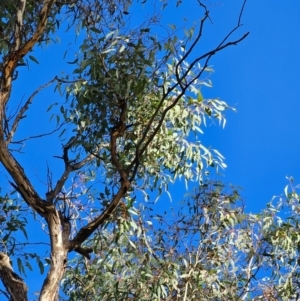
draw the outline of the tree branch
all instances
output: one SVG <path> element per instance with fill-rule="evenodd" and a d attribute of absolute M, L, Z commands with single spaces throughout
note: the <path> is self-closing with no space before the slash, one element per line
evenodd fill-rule
<path fill-rule="evenodd" d="M 238 26 L 240 26 L 241 22 L 241 20 L 243 13 L 245 5 L 247 1 L 248 0 L 244 0 L 240 13 L 238 21 Z"/>
<path fill-rule="evenodd" d="M 121 186 L 118 192 L 114 197 L 112 201 L 101 215 L 96 218 L 85 226 L 81 228 L 74 238 L 70 241 L 69 248 L 69 252 L 75 250 L 80 247 L 81 244 L 89 237 L 93 234 L 93 232 L 107 220 L 108 220 L 111 215 L 114 211 L 118 205 L 121 199 L 126 193 L 130 187 L 130 183 L 127 179 L 127 181 L 123 181 L 121 182 Z"/>
<path fill-rule="evenodd" d="M 95 156 L 92 154 L 88 155 L 86 158 L 81 161 L 77 163 L 72 164 L 72 162 L 69 158 L 68 153 L 69 151 L 75 144 L 77 142 L 78 136 L 70 138 L 69 142 L 63 147 L 63 156 L 61 157 L 64 161 L 65 165 L 65 169 L 63 173 L 57 183 L 53 189 L 47 192 L 46 196 L 47 200 L 49 203 L 53 203 L 54 200 L 58 194 L 59 194 L 63 187 L 65 183 L 68 179 L 70 174 L 74 171 L 78 170 L 88 163 L 89 162 L 94 159 Z"/>
<path fill-rule="evenodd" d="M 10 153 L 7 148 L 4 141 L 0 139 L 0 155 L 1 161 L 4 166 L 15 182 L 17 184 L 11 183 L 14 188 L 19 192 L 27 204 L 43 217 L 46 217 L 47 213 L 50 209 L 49 205 L 45 202 L 40 197 L 33 187 L 26 175 L 23 169 L 14 157 Z M 1 132 L 1 128 L 0 127 L 0 136 L 4 136 Z"/>
<path fill-rule="evenodd" d="M 16 23 L 15 38 L 15 47 L 9 53 L 5 58 L 2 67 L 2 73 L 0 95 L 0 111 L 4 110 L 6 104 L 9 98 L 11 91 L 11 86 L 12 82 L 13 74 L 20 60 L 31 51 L 34 46 L 40 39 L 45 29 L 50 10 L 55 0 L 44 0 L 43 5 L 38 17 L 38 22 L 36 30 L 31 38 L 21 47 L 21 34 L 19 26 L 23 21 L 23 14 L 25 7 L 20 5 L 25 5 L 25 0 L 20 0 L 19 4 L 20 4 L 17 10 L 17 22 L 22 22 L 17 24 Z"/>
<path fill-rule="evenodd" d="M 41 134 L 30 136 L 26 138 L 24 138 L 20 140 L 11 142 L 13 144 L 21 144 L 26 141 L 33 139 L 41 138 L 47 136 L 49 136 L 58 131 L 66 124 L 64 123 L 63 122 L 60 126 L 53 130 L 49 132 Z"/>
<path fill-rule="evenodd" d="M 249 32 L 245 33 L 242 37 L 236 40 L 224 44 L 228 39 L 241 25 L 240 21 L 241 21 L 242 14 L 245 4 L 247 0 L 245 0 L 242 7 L 238 20 L 238 24 L 230 31 L 216 48 L 195 59 L 183 74 L 181 77 L 179 74 L 179 68 L 182 62 L 189 56 L 196 45 L 199 41 L 202 35 L 203 26 L 206 19 L 209 18 L 209 13 L 206 9 L 204 18 L 201 21 L 198 35 L 183 57 L 177 62 L 175 69 L 175 75 L 178 81 L 166 92 L 164 92 L 161 100 L 156 110 L 148 122 L 141 138 L 137 145 L 137 149 L 135 157 L 127 168 L 127 172 L 130 172 L 134 165 L 134 168 L 130 180 L 131 181 L 133 180 L 137 170 L 139 159 L 143 154 L 149 145 L 153 140 L 162 125 L 166 115 L 170 109 L 171 109 L 175 106 L 191 84 L 200 77 L 205 70 L 211 57 L 220 51 L 232 45 L 236 45 L 243 40 L 249 35 Z M 151 126 L 155 118 L 158 114 L 165 100 L 168 96 L 179 84 L 182 92 L 172 99 L 172 104 L 167 107 L 162 113 L 162 115 L 156 127 L 141 149 L 139 148 L 145 140 L 149 132 Z M 182 82 L 185 80 L 192 69 L 199 61 L 204 59 L 207 58 L 205 62 L 204 66 L 197 76 L 194 77 L 188 84 L 182 85 Z"/>
<path fill-rule="evenodd" d="M 205 13 L 204 18 L 201 19 L 199 31 L 198 36 L 197 34 L 196 38 L 192 44 L 176 65 L 175 71 L 175 75 L 177 79 L 177 81 L 182 89 L 183 89 L 182 84 L 182 79 L 179 78 L 179 68 L 180 66 L 186 59 L 191 53 L 196 45 L 197 45 L 202 36 L 203 29 L 205 21 L 209 18 L 209 12 L 204 5 L 205 9 Z M 174 86 L 173 90 L 175 88 Z M 202 5 L 203 7 L 203 4 Z"/>
<path fill-rule="evenodd" d="M 47 83 L 43 85 L 36 89 L 33 93 L 28 99 L 23 106 L 19 111 L 14 121 L 10 131 L 7 136 L 6 143 L 7 146 L 11 141 L 18 126 L 21 119 L 24 118 L 24 113 L 28 110 L 29 106 L 32 102 L 34 97 L 43 89 L 47 87 L 57 80 L 57 78 L 55 77 Z"/>
<path fill-rule="evenodd" d="M 10 262 L 9 258 L 6 254 L 1 252 L 0 255 L 0 277 L 7 291 L 10 296 L 10 301 L 28 301 L 27 294 L 27 287 L 23 279 L 19 277 L 16 273 L 13 272 Z"/>
<path fill-rule="evenodd" d="M 123 136 L 125 132 L 126 128 L 125 122 L 126 116 L 126 100 L 118 97 L 120 109 L 120 116 L 118 124 L 114 128 L 111 132 L 111 159 L 112 163 L 116 168 L 120 176 L 121 186 L 111 202 L 100 216 L 99 216 L 80 229 L 76 236 L 70 241 L 69 246 L 69 251 L 77 250 L 81 248 L 80 245 L 100 226 L 108 219 L 117 207 L 121 199 L 122 199 L 129 189 L 131 184 L 128 178 L 127 174 L 117 156 L 117 139 Z"/>

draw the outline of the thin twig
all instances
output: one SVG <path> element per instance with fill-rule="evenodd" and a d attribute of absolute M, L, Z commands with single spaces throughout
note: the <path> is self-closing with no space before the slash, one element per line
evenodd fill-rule
<path fill-rule="evenodd" d="M 237 26 L 232 29 L 224 38 L 218 46 L 214 49 L 195 59 L 190 65 L 181 77 L 179 77 L 178 69 L 183 60 L 187 58 L 194 48 L 202 35 L 202 31 L 205 20 L 208 18 L 208 12 L 206 9 L 205 15 L 200 24 L 199 32 L 195 40 L 187 52 L 179 62 L 177 62 L 175 75 L 178 81 L 170 88 L 166 92 L 164 91 L 162 98 L 157 108 L 146 126 L 142 136 L 140 140 L 137 145 L 138 153 L 127 168 L 127 172 L 131 171 L 134 166 L 132 175 L 130 179 L 132 181 L 137 172 L 138 164 L 138 157 L 141 157 L 149 145 L 153 140 L 162 125 L 166 115 L 170 109 L 171 109 L 177 104 L 179 100 L 185 93 L 192 83 L 200 77 L 206 68 L 211 57 L 220 51 L 230 46 L 235 45 L 242 41 L 248 36 L 249 32 L 245 33 L 241 38 L 231 42 L 224 44 L 233 33 L 241 26 L 240 21 L 246 0 L 245 0 L 239 16 L 239 20 Z M 167 107 L 162 113 L 161 117 L 156 127 L 141 149 L 139 149 L 142 144 L 145 140 L 152 124 L 155 118 L 158 114 L 162 106 L 164 101 L 168 96 L 179 84 L 181 92 L 173 99 L 172 104 Z M 189 73 L 192 69 L 202 59 L 207 58 L 204 66 L 197 76 L 192 79 L 188 84 L 182 85 L 182 81 L 187 77 Z"/>
<path fill-rule="evenodd" d="M 36 89 L 33 93 L 28 99 L 20 110 L 16 117 L 14 121 L 11 129 L 7 137 L 6 141 L 6 145 L 8 145 L 11 141 L 16 130 L 21 119 L 24 118 L 24 112 L 28 110 L 29 106 L 32 102 L 34 97 L 43 89 L 47 87 L 53 83 L 55 80 L 56 82 L 56 77 L 55 77 L 47 83 L 43 85 Z"/>
<path fill-rule="evenodd" d="M 7 297 L 8 300 L 10 300 L 10 295 L 6 292 L 1 289 L 0 288 L 0 292 Z"/>
<path fill-rule="evenodd" d="M 59 127 L 55 129 L 50 132 L 36 135 L 30 136 L 26 138 L 16 141 L 10 142 L 13 144 L 22 144 L 22 143 L 31 139 L 41 138 L 47 136 L 51 135 L 56 132 L 60 130 L 65 124 L 66 123 L 62 123 Z"/>
<path fill-rule="evenodd" d="M 241 11 L 240 12 L 239 18 L 238 21 L 238 26 L 240 26 L 240 24 L 241 20 L 245 5 L 247 1 L 248 0 L 244 0 Z"/>

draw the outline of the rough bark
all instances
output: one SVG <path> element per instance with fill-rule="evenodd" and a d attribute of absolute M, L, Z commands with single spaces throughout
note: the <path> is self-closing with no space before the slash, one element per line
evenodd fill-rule
<path fill-rule="evenodd" d="M 27 295 L 27 287 L 25 283 L 22 278 L 21 278 L 15 273 L 14 273 L 8 256 L 4 253 L 0 253 L 0 277 L 7 291 L 10 296 L 10 301 L 26 301 L 28 300 Z"/>

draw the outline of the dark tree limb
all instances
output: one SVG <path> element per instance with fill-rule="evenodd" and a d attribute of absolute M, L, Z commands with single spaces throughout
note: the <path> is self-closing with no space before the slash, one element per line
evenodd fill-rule
<path fill-rule="evenodd" d="M 25 174 L 24 170 L 17 161 L 10 153 L 6 147 L 5 142 L 0 139 L 0 154 L 1 162 L 9 173 L 13 179 L 15 183 L 10 183 L 21 195 L 27 204 L 39 214 L 45 218 L 50 209 L 49 205 L 40 197 Z"/>
<path fill-rule="evenodd" d="M 139 163 L 139 158 L 141 158 L 161 127 L 166 115 L 178 102 L 183 95 L 185 95 L 187 89 L 192 85 L 194 81 L 201 77 L 211 58 L 220 51 L 228 47 L 236 45 L 245 39 L 249 34 L 249 32 L 245 33 L 242 37 L 233 41 L 226 42 L 233 33 L 242 26 L 241 23 L 241 19 L 245 4 L 247 0 L 244 0 L 239 16 L 237 25 L 228 33 L 218 46 L 204 54 L 196 58 L 182 75 L 180 75 L 179 69 L 184 60 L 188 58 L 199 41 L 202 35 L 203 27 L 206 20 L 209 19 L 209 11 L 205 8 L 205 14 L 200 23 L 199 31 L 194 41 L 185 54 L 177 63 L 175 69 L 175 74 L 177 81 L 174 85 L 164 92 L 157 108 L 147 124 L 140 140 L 137 145 L 136 154 L 135 158 L 132 161 L 127 168 L 127 172 L 131 172 L 133 170 L 130 180 L 133 180 L 136 174 Z M 163 104 L 168 97 L 170 97 L 171 92 L 175 90 L 178 85 L 181 89 L 181 92 L 172 99 L 172 103 L 166 108 L 163 111 L 158 124 L 148 138 L 147 137 L 154 120 L 158 116 Z M 205 59 L 204 66 L 196 76 L 187 83 L 183 83 L 192 69 L 198 62 Z"/>
<path fill-rule="evenodd" d="M 121 186 L 118 192 L 114 197 L 112 201 L 100 216 L 99 216 L 85 226 L 81 228 L 74 238 L 70 241 L 69 250 L 70 251 L 76 251 L 85 240 L 92 235 L 94 231 L 106 221 L 110 218 L 111 215 L 117 207 L 120 201 L 124 196 L 130 187 L 130 182 L 127 180 L 121 182 Z"/>
<path fill-rule="evenodd" d="M 65 124 L 66 123 L 62 123 L 62 124 L 58 126 L 58 127 L 53 130 L 52 131 L 40 134 L 29 136 L 20 140 L 11 142 L 11 144 L 22 144 L 26 141 L 33 139 L 41 138 L 52 135 L 53 134 L 56 132 L 58 132 Z"/>
<path fill-rule="evenodd" d="M 81 228 L 75 237 L 70 241 L 69 246 L 69 251 L 78 251 L 81 247 L 80 245 L 89 237 L 93 234 L 93 232 L 107 220 L 108 220 L 119 204 L 121 200 L 126 194 L 129 189 L 130 189 L 131 183 L 128 179 L 128 174 L 122 165 L 118 158 L 117 139 L 123 136 L 126 130 L 126 124 L 125 124 L 127 104 L 126 105 L 126 100 L 119 97 L 117 97 L 119 101 L 120 112 L 118 124 L 112 129 L 110 137 L 110 143 L 111 161 L 119 173 L 121 186 L 111 202 L 100 216 L 97 217 L 85 226 Z"/>

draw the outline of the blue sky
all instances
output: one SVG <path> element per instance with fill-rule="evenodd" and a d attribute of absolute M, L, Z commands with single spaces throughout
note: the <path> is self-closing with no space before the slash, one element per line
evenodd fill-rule
<path fill-rule="evenodd" d="M 281 194 L 284 187 L 287 183 L 286 176 L 293 176 L 297 184 L 300 180 L 300 162 L 299 158 L 300 140 L 297 134 L 297 130 L 300 126 L 300 61 L 298 51 L 300 36 L 300 3 L 296 1 L 248 1 L 243 18 L 244 30 L 250 31 L 250 35 L 239 45 L 223 52 L 213 60 L 215 73 L 212 77 L 214 88 L 209 92 L 225 100 L 237 109 L 237 113 L 228 114 L 228 122 L 225 130 L 215 127 L 210 128 L 206 136 L 216 148 L 224 154 L 228 166 L 225 179 L 232 183 L 243 187 L 246 201 L 246 208 L 252 211 L 256 211 L 261 208 L 275 195 Z M 215 26 L 220 28 L 220 24 L 226 25 L 232 16 L 231 1 L 224 1 L 224 5 L 214 8 L 227 17 L 220 18 L 212 16 Z"/>
<path fill-rule="evenodd" d="M 204 145 L 217 149 L 225 156 L 227 167 L 222 173 L 221 180 L 241 187 L 247 211 L 258 212 L 270 201 L 274 195 L 282 195 L 284 187 L 289 183 L 286 177 L 294 176 L 295 183 L 300 183 L 300 162 L 299 158 L 300 142 L 296 132 L 300 125 L 300 60 L 298 52 L 300 37 L 300 3 L 296 1 L 256 1 L 247 1 L 242 18 L 243 25 L 233 37 L 237 38 L 250 30 L 250 35 L 237 46 L 229 47 L 212 58 L 210 62 L 215 72 L 210 76 L 214 87 L 201 90 L 204 97 L 217 97 L 225 101 L 238 112 L 228 111 L 226 115 L 227 121 L 225 130 L 211 122 L 204 130 L 204 135 L 200 138 Z M 198 48 L 201 53 L 215 45 L 236 25 L 242 1 L 228 1 L 217 2 L 207 1 L 211 16 L 212 24 L 207 22 L 205 34 Z M 199 20 L 198 12 L 186 3 L 180 13 L 190 20 Z M 178 199 L 184 194 L 184 185 L 175 185 L 171 190 Z M 172 23 L 181 20 L 174 14 L 165 15 L 167 22 Z"/>
<path fill-rule="evenodd" d="M 242 21 L 244 25 L 235 36 L 236 37 L 250 30 L 250 35 L 243 42 L 220 53 L 210 60 L 215 72 L 212 76 L 213 88 L 202 90 L 204 97 L 218 97 L 237 109 L 237 113 L 227 112 L 227 123 L 225 129 L 209 123 L 201 139 L 205 145 L 218 149 L 225 157 L 228 168 L 223 172 L 225 181 L 242 187 L 247 211 L 258 212 L 275 195 L 281 194 L 287 182 L 286 176 L 293 176 L 296 183 L 300 183 L 300 162 L 299 158 L 300 140 L 296 132 L 300 126 L 300 62 L 299 53 L 300 29 L 300 2 L 295 0 L 285 1 L 249 0 L 246 5 Z M 28 96 L 35 88 L 51 79 L 65 69 L 62 63 L 64 52 L 64 46 L 68 46 L 70 62 L 76 47 L 72 39 L 68 40 L 64 39 L 60 43 L 61 47 L 54 45 L 48 47 L 44 53 L 40 51 L 32 54 L 40 61 L 40 65 L 31 64 L 29 71 L 22 70 L 16 83 L 13 95 L 16 102 L 24 96 Z M 236 23 L 242 1 L 232 0 L 225 0 L 217 2 L 208 1 L 213 24 L 207 24 L 204 38 L 199 51 L 217 43 Z M 46 160 L 42 159 L 37 165 L 37 157 L 41 154 L 51 164 L 52 160 L 47 157 L 55 151 L 58 156 L 61 152 L 60 145 L 56 140 L 51 145 L 34 141 L 27 146 L 31 156 L 17 155 L 25 167 L 30 179 L 38 186 L 41 193 L 45 193 Z M 45 111 L 51 102 L 55 101 L 52 87 L 40 93 L 27 117 L 34 116 L 34 122 L 28 118 L 21 123 L 27 133 L 38 134 L 41 127 L 48 127 L 49 120 L 44 118 L 40 113 Z M 187 0 L 179 15 L 184 15 L 190 20 L 198 20 L 201 16 L 195 14 L 191 0 Z M 174 23 L 179 21 L 177 10 L 164 17 L 167 22 Z M 183 184 L 170 189 L 180 198 L 185 194 Z M 28 74 L 39 74 L 33 81 L 28 81 Z M 7 183 L 2 173 L 0 180 L 7 187 Z M 61 168 L 58 163 L 56 171 Z"/>

